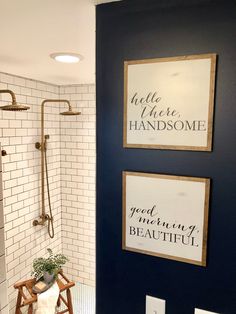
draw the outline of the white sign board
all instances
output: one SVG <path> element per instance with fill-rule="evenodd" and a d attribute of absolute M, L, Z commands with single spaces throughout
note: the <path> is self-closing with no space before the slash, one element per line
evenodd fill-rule
<path fill-rule="evenodd" d="M 199 55 L 178 57 L 128 61 L 124 62 L 124 136 L 123 141 L 124 147 L 187 150 L 211 151 L 212 147 L 212 134 L 214 94 L 215 76 L 216 54 L 208 54 L 206 55 Z"/>
<path fill-rule="evenodd" d="M 195 310 L 194 314 L 216 314 L 218 313 L 208 311 L 195 308 Z"/>
<path fill-rule="evenodd" d="M 134 172 L 123 172 L 123 249 L 185 262 L 203 266 L 206 266 L 206 252 L 209 196 L 210 180 L 205 178 L 186 177 Z"/>

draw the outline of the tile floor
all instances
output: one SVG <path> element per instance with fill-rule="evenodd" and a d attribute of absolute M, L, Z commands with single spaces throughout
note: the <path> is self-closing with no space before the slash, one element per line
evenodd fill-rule
<path fill-rule="evenodd" d="M 72 293 L 73 305 L 74 314 L 95 314 L 95 287 L 93 287 L 79 283 L 75 283 L 77 284 L 71 289 Z"/>

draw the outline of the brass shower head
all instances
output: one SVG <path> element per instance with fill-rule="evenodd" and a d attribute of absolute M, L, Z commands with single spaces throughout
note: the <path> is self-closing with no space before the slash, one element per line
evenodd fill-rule
<path fill-rule="evenodd" d="M 67 111 L 59 113 L 62 115 L 65 115 L 69 116 L 72 115 L 70 116 L 75 115 L 80 115 L 81 113 L 81 112 L 70 110 Z"/>
<path fill-rule="evenodd" d="M 17 104 L 15 94 L 10 90 L 0 90 L 0 93 L 9 93 L 11 95 L 12 99 L 12 103 L 8 105 L 0 106 L 1 111 L 2 110 L 9 111 L 21 111 L 30 109 L 30 107 L 29 106 Z"/>
<path fill-rule="evenodd" d="M 13 104 L 2 106 L 0 108 L 1 110 L 10 111 L 21 111 L 30 109 L 30 107 L 25 105 L 21 105 L 12 103 Z"/>

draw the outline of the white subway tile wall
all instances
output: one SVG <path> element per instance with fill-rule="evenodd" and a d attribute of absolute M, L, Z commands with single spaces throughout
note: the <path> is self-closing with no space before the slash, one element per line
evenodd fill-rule
<path fill-rule="evenodd" d="M 10 314 L 14 312 L 16 293 L 13 284 L 30 276 L 33 259 L 44 255 L 48 246 L 56 252 L 62 251 L 71 258 L 64 272 L 73 275 L 73 280 L 94 284 L 94 278 L 95 200 L 95 116 L 94 86 L 82 85 L 70 87 L 62 87 L 6 74 L 0 72 L 0 89 L 10 89 L 16 93 L 17 102 L 30 105 L 30 110 L 23 112 L 0 111 L 0 141 L 2 148 L 6 150 L 8 155 L 3 158 L 4 227 L 5 231 L 6 265 Z M 50 135 L 48 146 L 48 165 L 51 199 L 54 218 L 55 232 L 55 239 L 49 239 L 46 227 L 32 227 L 32 221 L 39 218 L 40 210 L 40 152 L 35 149 L 35 142 L 40 141 L 40 105 L 43 99 L 60 97 L 60 93 L 69 99 L 84 112 L 84 116 L 79 116 L 67 118 L 59 115 L 60 109 L 58 104 L 48 104 L 45 108 L 45 133 Z M 11 99 L 8 94 L 0 94 L 0 100 L 2 105 L 9 103 Z M 66 92 L 72 90 L 71 94 Z"/>
<path fill-rule="evenodd" d="M 68 256 L 70 260 L 66 267 L 66 271 L 74 281 L 93 286 L 95 285 L 95 161 L 96 157 L 95 136 L 95 120 L 96 116 L 95 101 L 95 85 L 80 85 L 76 86 L 66 86 L 60 87 L 60 98 L 69 99 L 73 107 L 81 111 L 81 116 L 78 117 L 79 122 L 75 122 L 75 118 L 62 117 L 61 122 L 61 182 L 62 204 L 62 238 L 63 252 Z"/>
<path fill-rule="evenodd" d="M 7 291 L 6 272 L 5 252 L 4 233 L 5 233 L 4 229 L 4 225 L 3 204 L 3 196 L 2 175 L 2 164 L 1 147 L 1 143 L 0 145 L 0 313 L 7 313 L 9 312 L 8 303 Z"/>
<path fill-rule="evenodd" d="M 51 137 L 48 147 L 48 157 L 49 178 L 50 182 L 56 235 L 52 241 L 48 236 L 46 228 L 38 227 L 33 227 L 32 221 L 39 217 L 41 207 L 40 202 L 40 152 L 35 149 L 35 142 L 40 140 L 40 105 L 43 99 L 48 98 L 57 98 L 59 93 L 59 87 L 14 76 L 0 73 L 0 89 L 9 89 L 16 93 L 17 102 L 29 105 L 31 110 L 23 112 L 0 111 L 0 141 L 3 149 L 7 151 L 7 156 L 2 158 L 3 167 L 4 223 L 5 233 L 6 265 L 10 314 L 14 312 L 16 292 L 13 286 L 15 282 L 28 278 L 31 272 L 32 262 L 34 258 L 44 255 L 48 246 L 55 251 L 61 251 L 61 200 L 60 177 L 60 136 L 58 106 L 54 105 L 46 108 L 45 120 L 46 130 L 45 134 L 49 133 Z M 10 103 L 11 99 L 10 94 L 0 94 L 1 105 Z"/>

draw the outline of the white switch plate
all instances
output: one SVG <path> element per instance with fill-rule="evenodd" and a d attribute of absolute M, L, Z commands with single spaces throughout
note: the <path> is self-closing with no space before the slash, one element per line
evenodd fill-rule
<path fill-rule="evenodd" d="M 195 310 L 194 314 L 219 314 L 217 313 L 208 311 L 195 308 Z"/>
<path fill-rule="evenodd" d="M 146 295 L 146 314 L 165 314 L 165 300 L 156 298 L 151 296 Z"/>

